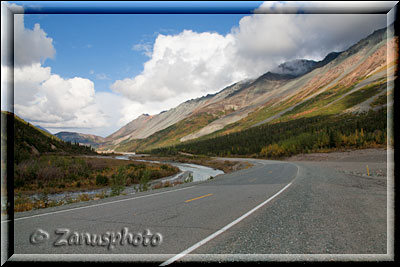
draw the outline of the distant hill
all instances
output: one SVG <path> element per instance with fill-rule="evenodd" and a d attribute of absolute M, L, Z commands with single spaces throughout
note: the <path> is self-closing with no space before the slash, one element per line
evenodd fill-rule
<path fill-rule="evenodd" d="M 68 142 L 74 143 L 78 143 L 82 145 L 90 146 L 96 148 L 100 145 L 100 144 L 105 142 L 105 138 L 98 136 L 89 134 L 85 134 L 73 132 L 67 132 L 63 131 L 65 132 L 60 132 L 54 135 L 56 136 L 62 140 Z"/>
<path fill-rule="evenodd" d="M 48 130 L 38 125 L 35 125 L 35 127 L 48 133 L 51 134 Z"/>
<path fill-rule="evenodd" d="M 14 134 L 13 138 L 14 144 L 14 162 L 17 164 L 32 157 L 36 157 L 46 153 L 59 154 L 67 154 L 71 155 L 84 154 L 97 154 L 88 147 L 71 144 L 63 141 L 57 137 L 36 127 L 10 112 L 1 111 L 1 121 L 12 120 L 14 121 Z M 6 144 L 7 134 L 4 127 L 2 127 L 1 139 L 2 143 L 2 150 L 3 148 L 3 144 Z"/>

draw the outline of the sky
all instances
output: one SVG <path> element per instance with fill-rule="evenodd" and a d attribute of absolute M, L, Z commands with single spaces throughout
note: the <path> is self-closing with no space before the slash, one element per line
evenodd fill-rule
<path fill-rule="evenodd" d="M 35 125 L 39 125 L 53 133 L 68 131 L 93 134 L 106 137 L 144 113 L 154 115 L 174 107 L 187 100 L 218 92 L 227 86 L 244 79 L 255 78 L 284 62 L 300 58 L 320 60 L 333 51 L 342 51 L 374 31 L 386 26 L 386 15 L 381 14 L 172 14 L 14 14 L 14 113 Z M 255 11 L 284 8 L 289 4 L 282 2 L 252 2 Z M 25 2 L 11 2 L 3 5 L 24 9 Z M 2 74 L 8 72 L 10 67 L 2 62 Z M 2 89 L 5 83 L 2 77 Z"/>

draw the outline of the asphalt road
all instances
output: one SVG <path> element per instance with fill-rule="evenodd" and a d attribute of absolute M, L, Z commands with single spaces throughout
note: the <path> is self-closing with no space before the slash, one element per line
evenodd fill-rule
<path fill-rule="evenodd" d="M 94 201 L 77 203 L 58 207 L 15 214 L 14 227 L 14 254 L 11 260 L 72 260 L 104 261 L 113 260 L 154 261 L 167 264 L 177 261 L 193 260 L 197 261 L 232 260 L 303 260 L 318 255 L 327 260 L 340 254 L 344 257 L 363 257 L 367 254 L 372 254 L 369 259 L 376 260 L 388 259 L 387 239 L 386 186 L 385 181 L 349 176 L 327 168 L 318 168 L 300 162 L 292 163 L 273 161 L 251 160 L 254 167 L 229 174 L 222 175 L 206 182 L 192 183 L 170 188 Z M 83 238 L 86 233 L 102 235 L 103 245 L 88 245 Z M 117 234 L 122 232 L 124 228 L 134 237 L 136 244 L 120 243 Z M 144 245 L 139 233 L 144 234 L 147 228 L 155 245 Z M 39 229 L 48 233 L 41 243 L 38 235 L 31 235 Z"/>

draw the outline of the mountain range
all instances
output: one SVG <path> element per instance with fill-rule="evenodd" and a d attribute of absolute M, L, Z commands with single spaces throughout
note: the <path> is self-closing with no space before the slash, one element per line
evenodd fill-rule
<path fill-rule="evenodd" d="M 101 143 L 105 142 L 105 138 L 98 136 L 89 134 L 85 134 L 73 132 L 69 132 L 63 131 L 64 132 L 59 132 L 55 134 L 55 136 L 66 142 L 77 143 L 81 145 L 92 146 L 90 147 L 97 148 Z"/>
<path fill-rule="evenodd" d="M 358 113 L 372 109 L 378 109 L 387 106 L 386 96 L 393 93 L 393 88 L 386 85 L 396 77 L 387 74 L 394 73 L 397 66 L 397 55 L 386 51 L 398 51 L 398 37 L 387 33 L 392 30 L 392 26 L 376 31 L 342 52 L 333 52 L 329 54 L 321 61 L 299 59 L 286 62 L 257 78 L 240 81 L 225 88 L 217 93 L 186 101 L 171 109 L 155 115 L 143 114 L 115 132 L 105 138 L 74 133 L 59 133 L 55 135 L 64 140 L 86 143 L 103 151 L 139 151 L 180 144 L 188 141 L 201 140 L 240 131 L 264 124 L 271 124 L 324 114 Z"/>

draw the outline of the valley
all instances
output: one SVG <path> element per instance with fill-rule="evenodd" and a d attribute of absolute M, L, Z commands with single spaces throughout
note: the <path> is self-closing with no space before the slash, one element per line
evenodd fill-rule
<path fill-rule="evenodd" d="M 34 192 L 44 195 L 70 191 L 95 190 L 105 186 L 115 186 L 114 195 L 119 195 L 124 187 L 133 184 L 146 185 L 148 181 L 177 174 L 178 170 L 170 165 L 155 166 L 149 163 L 128 163 L 122 160 L 80 157 L 84 155 L 94 155 L 98 152 L 132 152 L 151 155 L 145 158 L 167 162 L 193 163 L 222 170 L 227 173 L 252 166 L 230 161 L 220 162 L 209 157 L 243 157 L 265 159 L 282 159 L 304 153 L 343 151 L 353 149 L 382 148 L 393 144 L 393 136 L 387 136 L 387 108 L 393 105 L 393 94 L 397 68 L 397 54 L 388 54 L 387 50 L 397 52 L 398 40 L 397 36 L 387 39 L 390 27 L 376 31 L 344 51 L 330 53 L 322 61 L 296 60 L 284 63 L 255 79 L 245 79 L 225 88 L 217 93 L 186 101 L 176 107 L 156 115 L 143 114 L 107 137 L 71 132 L 62 132 L 52 135 L 46 129 L 33 126 L 15 116 L 15 152 L 14 187 L 18 197 L 16 211 L 25 210 L 18 203 L 27 203 L 26 197 Z M 69 170 L 66 166 L 76 166 L 75 170 Z"/>

